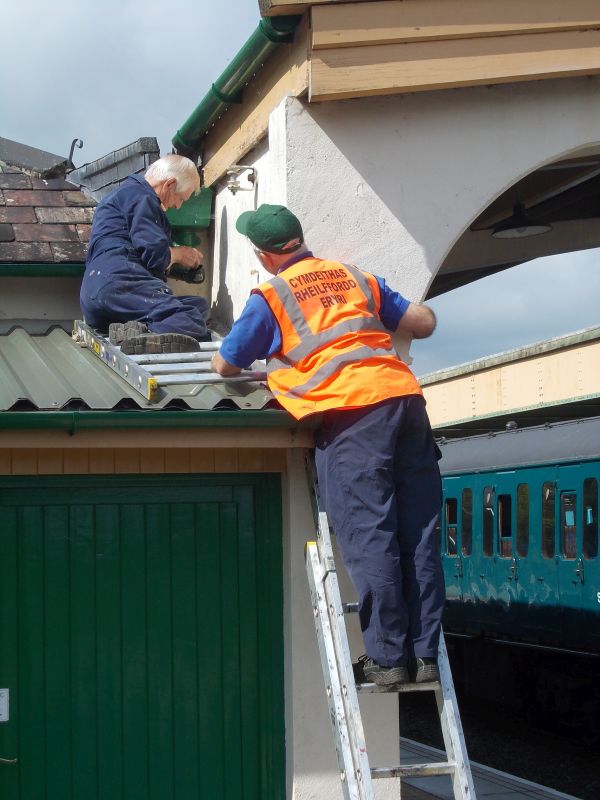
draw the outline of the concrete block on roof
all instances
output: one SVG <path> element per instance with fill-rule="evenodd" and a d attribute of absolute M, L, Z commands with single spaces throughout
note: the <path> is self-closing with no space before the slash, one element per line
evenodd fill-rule
<path fill-rule="evenodd" d="M 157 140 L 153 137 L 143 137 L 130 144 L 114 151 L 69 173 L 69 180 L 81 187 L 90 195 L 97 200 L 101 199 L 117 187 L 130 175 L 144 173 L 149 166 L 160 157 L 160 153 Z"/>

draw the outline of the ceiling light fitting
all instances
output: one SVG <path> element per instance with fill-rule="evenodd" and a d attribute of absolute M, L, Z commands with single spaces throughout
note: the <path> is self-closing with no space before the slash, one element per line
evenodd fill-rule
<path fill-rule="evenodd" d="M 499 239 L 514 239 L 531 237 L 545 233 L 552 230 L 552 226 L 548 224 L 539 223 L 531 219 L 523 203 L 519 201 L 515 205 L 513 209 L 513 215 L 508 219 L 494 226 L 492 236 Z"/>

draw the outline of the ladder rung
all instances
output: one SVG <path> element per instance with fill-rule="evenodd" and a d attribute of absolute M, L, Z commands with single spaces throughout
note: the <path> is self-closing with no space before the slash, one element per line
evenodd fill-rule
<path fill-rule="evenodd" d="M 378 686 L 374 683 L 357 683 L 356 688 L 359 693 L 399 693 L 416 692 L 435 691 L 440 688 L 440 683 L 436 681 L 421 683 L 411 683 L 403 684 L 391 691 L 385 687 Z"/>
<path fill-rule="evenodd" d="M 419 777 L 451 775 L 455 772 L 456 766 L 455 762 L 437 762 L 431 763 L 381 768 L 371 768 L 371 776 L 375 779 L 397 777 L 412 777 L 410 778 Z"/>
<path fill-rule="evenodd" d="M 211 367 L 210 361 L 202 362 L 171 362 L 145 365 L 148 372 L 153 375 L 187 373 L 194 371 L 215 374 Z"/>
<path fill-rule="evenodd" d="M 345 614 L 354 613 L 358 613 L 358 608 L 359 604 L 357 602 L 353 602 L 351 603 L 342 603 L 342 607 Z"/>
<path fill-rule="evenodd" d="M 192 383 L 202 384 L 223 383 L 250 381 L 266 381 L 266 373 L 258 372 L 242 372 L 241 374 L 233 376 L 224 377 L 215 373 L 187 373 L 180 375 L 165 375 L 156 379 L 159 386 L 178 385 Z"/>
<path fill-rule="evenodd" d="M 213 352 L 200 352 L 199 351 L 186 353 L 164 353 L 131 355 L 127 357 L 138 364 L 148 365 L 155 364 L 170 364 L 179 363 L 183 364 L 191 362 L 210 362 L 214 354 Z"/>

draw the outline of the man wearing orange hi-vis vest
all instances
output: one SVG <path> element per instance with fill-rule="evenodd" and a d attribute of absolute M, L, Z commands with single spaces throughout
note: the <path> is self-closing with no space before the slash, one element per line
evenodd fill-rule
<path fill-rule="evenodd" d="M 359 614 L 366 652 L 354 666 L 357 679 L 392 689 L 411 680 L 424 682 L 438 679 L 437 652 L 445 591 L 436 526 L 441 505 L 441 483 L 437 460 L 439 452 L 433 438 L 420 387 L 407 365 L 397 356 L 390 333 L 404 331 L 419 339 L 432 335 L 436 318 L 429 307 L 412 303 L 388 287 L 384 280 L 353 266 L 315 257 L 306 247 L 300 220 L 285 206 L 261 205 L 257 210 L 242 213 L 235 224 L 238 231 L 248 237 L 262 266 L 274 277 L 254 289 L 244 309 L 213 360 L 213 370 L 224 376 L 234 375 L 257 359 L 267 359 L 268 386 L 281 406 L 298 420 L 318 413 L 319 424 L 315 434 L 315 460 L 321 493 L 346 567 L 359 596 Z"/>

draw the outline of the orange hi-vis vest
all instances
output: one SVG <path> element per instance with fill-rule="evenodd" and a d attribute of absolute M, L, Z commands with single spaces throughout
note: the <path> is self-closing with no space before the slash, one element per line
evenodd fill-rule
<path fill-rule="evenodd" d="M 389 331 L 384 327 L 379 317 L 381 304 L 380 287 L 375 277 L 356 268 L 336 262 L 307 257 L 287 268 L 277 276 L 262 284 L 253 291 L 262 295 L 279 323 L 282 337 L 282 349 L 268 359 L 267 370 L 269 387 L 280 404 L 296 418 L 332 409 L 364 407 L 397 396 L 423 394 L 409 367 L 396 354 Z"/>

